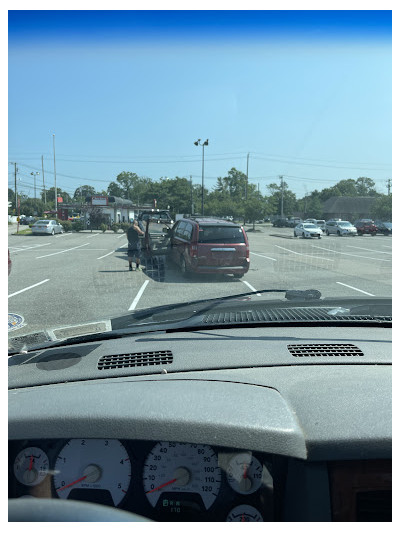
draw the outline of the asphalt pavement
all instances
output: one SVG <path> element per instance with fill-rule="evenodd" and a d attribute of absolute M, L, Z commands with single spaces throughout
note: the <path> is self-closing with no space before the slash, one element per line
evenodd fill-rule
<path fill-rule="evenodd" d="M 21 327 L 12 331 L 11 337 L 45 329 L 77 324 L 83 324 L 128 313 L 131 310 L 147 308 L 165 304 L 251 292 L 257 293 L 260 289 L 318 289 L 324 297 L 347 297 L 367 295 L 372 297 L 391 296 L 392 286 L 392 237 L 380 236 L 348 237 L 324 236 L 320 239 L 294 239 L 292 229 L 259 225 L 256 232 L 249 231 L 250 253 L 250 270 L 241 280 L 225 275 L 196 275 L 186 280 L 178 270 L 168 265 L 162 275 L 150 268 L 136 273 L 128 270 L 126 234 L 92 232 L 68 233 L 52 236 L 12 235 L 16 227 L 9 227 L 9 248 L 12 260 L 12 270 L 8 280 L 9 313 L 22 317 Z"/>

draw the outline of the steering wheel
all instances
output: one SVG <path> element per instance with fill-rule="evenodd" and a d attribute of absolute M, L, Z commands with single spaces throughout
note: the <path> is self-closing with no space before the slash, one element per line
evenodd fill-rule
<path fill-rule="evenodd" d="M 33 498 L 17 498 L 8 500 L 8 521 L 11 522 L 151 522 L 151 520 L 130 512 L 112 507 L 86 502 L 70 500 Z"/>

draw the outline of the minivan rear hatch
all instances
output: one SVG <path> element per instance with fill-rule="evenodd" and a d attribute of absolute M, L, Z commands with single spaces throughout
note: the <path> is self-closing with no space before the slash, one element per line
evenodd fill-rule
<path fill-rule="evenodd" d="M 240 226 L 231 225 L 199 225 L 198 250 L 198 262 L 199 266 L 214 266 L 218 267 L 243 266 L 246 256 L 247 244 L 244 232 Z"/>

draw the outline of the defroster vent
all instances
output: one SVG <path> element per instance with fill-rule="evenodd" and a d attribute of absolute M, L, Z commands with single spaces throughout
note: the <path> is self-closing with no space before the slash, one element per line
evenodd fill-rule
<path fill-rule="evenodd" d="M 152 366 L 171 364 L 173 361 L 173 356 L 172 352 L 167 350 L 168 351 L 155 351 L 134 353 L 110 355 L 101 357 L 98 362 L 98 370 L 111 370 L 116 369 L 137 367 Z"/>
<path fill-rule="evenodd" d="M 293 344 L 288 346 L 289 352 L 295 357 L 341 357 L 364 356 L 363 352 L 356 346 L 352 344 Z"/>

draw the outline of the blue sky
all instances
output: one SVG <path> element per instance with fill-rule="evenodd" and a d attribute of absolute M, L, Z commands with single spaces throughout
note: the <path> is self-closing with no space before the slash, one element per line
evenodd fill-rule
<path fill-rule="evenodd" d="M 391 66 L 391 13 L 387 11 L 263 11 L 224 12 L 98 11 L 9 11 L 9 161 L 18 163 L 20 188 L 33 197 L 33 178 L 30 173 L 41 170 L 41 158 L 43 154 L 47 187 L 53 184 L 53 132 L 56 146 L 57 185 L 70 193 L 82 184 L 90 184 L 100 191 L 123 170 L 156 179 L 161 177 L 192 176 L 195 183 L 201 183 L 201 149 L 192 143 L 197 139 L 210 139 L 205 151 L 205 186 L 210 188 L 233 167 L 245 172 L 249 152 L 249 180 L 266 193 L 266 186 L 283 174 L 291 189 L 300 197 L 313 190 L 333 185 L 337 180 L 365 176 L 375 179 L 379 191 L 385 192 L 385 182 L 391 175 L 392 79 Z M 9 184 L 13 187 L 13 166 L 9 164 Z"/>

